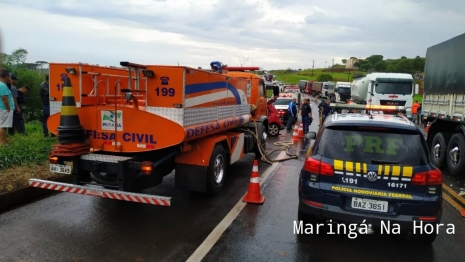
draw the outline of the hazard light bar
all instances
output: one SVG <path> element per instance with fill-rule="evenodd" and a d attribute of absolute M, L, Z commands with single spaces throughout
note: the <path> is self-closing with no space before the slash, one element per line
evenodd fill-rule
<path fill-rule="evenodd" d="M 351 104 L 331 103 L 330 106 L 331 107 L 338 109 L 347 109 L 366 110 L 376 110 L 381 111 L 385 110 L 390 111 L 404 111 L 406 107 L 402 106 L 397 106 L 377 105 L 367 105 Z"/>
<path fill-rule="evenodd" d="M 261 69 L 258 67 L 229 67 L 227 66 L 222 68 L 223 70 L 232 71 L 257 71 Z"/>
<path fill-rule="evenodd" d="M 143 194 L 126 192 L 114 190 L 103 189 L 90 186 L 81 186 L 57 182 L 35 179 L 29 179 L 29 183 L 30 187 L 42 188 L 45 189 L 65 192 L 99 197 L 117 200 L 121 200 L 126 201 L 156 205 L 167 206 L 171 206 L 171 197 L 155 196 L 156 195 Z"/>

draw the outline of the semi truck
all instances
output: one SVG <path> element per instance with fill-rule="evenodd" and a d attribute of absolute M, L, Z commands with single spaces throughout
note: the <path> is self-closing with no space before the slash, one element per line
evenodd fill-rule
<path fill-rule="evenodd" d="M 351 82 L 338 82 L 336 83 L 335 92 L 336 101 L 337 103 L 344 102 L 348 102 L 351 98 Z"/>
<path fill-rule="evenodd" d="M 412 75 L 401 73 L 370 73 L 372 74 L 362 75 L 355 78 L 351 85 L 351 98 L 355 103 L 360 104 L 382 105 L 395 106 L 403 106 L 405 109 L 403 113 L 409 118 L 412 116 L 411 109 L 413 102 L 413 96 L 416 92 Z M 386 109 L 383 113 L 389 113 Z"/>
<path fill-rule="evenodd" d="M 429 129 L 427 133 L 427 142 L 431 152 L 430 156 L 434 165 L 439 168 L 446 169 L 454 176 L 461 175 L 465 172 L 465 66 L 465 33 L 430 47 L 426 50 L 426 56 L 422 110 L 421 112 L 423 120 L 429 125 Z"/>
<path fill-rule="evenodd" d="M 319 97 L 322 95 L 323 83 L 324 82 L 314 82 L 312 81 L 310 85 L 308 82 L 306 89 L 306 93 L 311 95 L 315 97 Z"/>
<path fill-rule="evenodd" d="M 331 100 L 335 100 L 335 83 L 331 82 L 323 82 L 322 90 L 321 93 L 321 97 L 324 98 L 330 98 Z"/>
<path fill-rule="evenodd" d="M 228 67 L 211 62 L 214 72 L 182 66 L 144 65 L 121 61 L 122 68 L 105 67 L 78 63 L 50 63 L 49 71 L 50 91 L 50 116 L 47 122 L 48 129 L 60 139 L 60 130 L 78 128 L 74 133 L 80 133 L 79 128 L 83 129 L 89 148 L 88 152 L 72 156 L 59 155 L 57 149 L 75 145 L 55 145 L 50 154 L 50 171 L 72 176 L 72 185 L 42 180 L 30 179 L 30 186 L 136 202 L 170 206 L 170 197 L 133 193 L 160 184 L 165 176 L 175 171 L 175 185 L 189 191 L 216 194 L 222 189 L 225 178 L 228 173 L 228 166 L 237 162 L 247 153 L 254 153 L 259 157 L 265 155 L 268 125 L 266 91 L 263 78 L 253 73 L 254 67 Z M 71 113 L 76 115 L 80 122 L 73 127 L 64 126 L 63 119 Z M 72 101 L 74 96 L 75 108 Z"/>

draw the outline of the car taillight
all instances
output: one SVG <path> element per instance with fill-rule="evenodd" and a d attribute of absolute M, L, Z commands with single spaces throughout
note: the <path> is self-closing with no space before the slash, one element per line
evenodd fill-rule
<path fill-rule="evenodd" d="M 334 176 L 334 171 L 332 166 L 329 164 L 322 162 L 311 157 L 308 157 L 305 162 L 304 165 L 304 170 L 310 173 L 318 175 L 330 176 Z"/>
<path fill-rule="evenodd" d="M 434 169 L 426 172 L 417 173 L 413 175 L 413 177 L 411 181 L 413 185 L 441 185 L 443 180 L 442 172 L 438 169 Z"/>

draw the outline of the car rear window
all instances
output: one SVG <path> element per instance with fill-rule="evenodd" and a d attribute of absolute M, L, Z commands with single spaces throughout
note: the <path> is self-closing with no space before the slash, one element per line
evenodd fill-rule
<path fill-rule="evenodd" d="M 377 131 L 351 130 L 325 129 L 320 140 L 318 150 L 318 154 L 331 159 L 339 159 L 347 161 L 370 163 L 373 160 L 383 161 L 405 165 L 411 165 L 415 166 L 428 164 L 427 155 L 424 148 L 426 146 L 423 139 L 420 134 L 399 134 L 385 131 L 381 132 Z"/>
<path fill-rule="evenodd" d="M 289 103 L 293 100 L 291 99 L 278 99 L 273 103 L 276 105 L 289 105 Z"/>

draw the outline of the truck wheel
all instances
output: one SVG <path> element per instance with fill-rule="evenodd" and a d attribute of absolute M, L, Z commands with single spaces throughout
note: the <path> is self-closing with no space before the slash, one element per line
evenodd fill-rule
<path fill-rule="evenodd" d="M 450 140 L 448 145 L 446 155 L 447 153 L 447 164 L 449 172 L 454 176 L 460 174 L 464 170 L 465 166 L 465 138 L 462 134 L 458 133 L 452 136 Z"/>
<path fill-rule="evenodd" d="M 445 161 L 447 157 L 447 149 L 448 143 L 450 139 L 450 134 L 448 133 L 442 133 L 440 132 L 435 135 L 432 142 L 432 145 L 430 153 L 431 160 L 434 165 L 438 168 L 442 168 L 446 166 L 447 165 L 447 161 Z"/>
<path fill-rule="evenodd" d="M 274 123 L 270 123 L 268 127 L 268 131 L 269 135 L 275 137 L 273 136 L 278 136 L 279 134 L 280 129 L 278 125 L 279 124 Z"/>
<path fill-rule="evenodd" d="M 207 171 L 207 193 L 211 195 L 215 195 L 221 191 L 225 179 L 226 169 L 226 163 L 227 165 L 224 148 L 221 144 L 217 144 L 214 149 L 212 153 Z"/>

